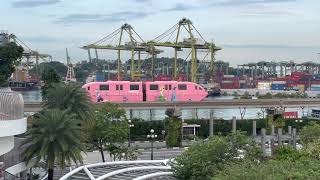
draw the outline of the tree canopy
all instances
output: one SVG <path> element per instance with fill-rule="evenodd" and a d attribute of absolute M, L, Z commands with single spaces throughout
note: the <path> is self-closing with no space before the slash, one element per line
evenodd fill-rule
<path fill-rule="evenodd" d="M 41 91 L 43 100 L 47 100 L 47 98 L 48 90 L 54 87 L 56 83 L 60 83 L 61 78 L 60 77 L 53 68 L 48 68 L 48 70 L 47 71 L 43 71 L 42 75 L 41 73 L 41 78 L 44 82 L 44 86 L 42 86 Z"/>
<path fill-rule="evenodd" d="M 42 74 L 51 69 L 55 70 L 56 73 L 61 77 L 65 77 L 67 72 L 67 66 L 61 62 L 57 61 L 53 61 L 49 62 L 43 62 L 39 64 L 38 69 L 40 70 L 40 74 Z M 30 69 L 29 73 L 32 74 L 36 74 L 38 73 L 36 69 L 36 67 Z M 44 80 L 43 78 L 42 80 Z"/>
<path fill-rule="evenodd" d="M 118 106 L 120 105 L 116 104 L 107 103 L 102 105 L 95 110 L 94 117 L 94 123 L 93 127 L 89 131 L 89 143 L 93 144 L 97 148 L 98 148 L 101 154 L 103 163 L 105 160 L 103 151 L 105 145 L 109 144 L 118 143 L 122 143 L 126 141 L 128 137 L 128 126 L 125 111 Z"/>
<path fill-rule="evenodd" d="M 48 89 L 47 98 L 47 99 L 44 103 L 44 107 L 50 109 L 55 108 L 68 111 L 76 114 L 83 122 L 90 123 L 91 119 L 92 111 L 92 104 L 88 96 L 86 91 L 82 89 L 80 85 L 76 83 L 70 83 L 66 84 L 62 83 L 56 83 L 52 88 Z"/>
<path fill-rule="evenodd" d="M 84 147 L 81 141 L 82 141 L 80 134 L 81 132 L 81 128 L 79 125 L 79 121 L 74 114 L 72 114 L 69 112 L 57 109 L 49 109 L 37 114 L 33 120 L 32 128 L 28 130 L 26 140 L 23 142 L 30 145 L 25 151 L 24 153 L 24 159 L 28 162 L 35 157 L 38 162 L 43 158 L 48 164 L 48 179 L 51 180 L 53 179 L 54 164 L 58 164 L 63 167 L 66 165 L 71 165 L 71 162 L 78 163 L 82 163 L 82 159 L 81 152 L 84 151 Z"/>
<path fill-rule="evenodd" d="M 6 84 L 7 80 L 15 70 L 15 66 L 19 64 L 22 57 L 23 52 L 23 48 L 15 43 L 14 42 L 10 42 L 3 45 L 0 45 L 0 86 L 4 86 Z"/>

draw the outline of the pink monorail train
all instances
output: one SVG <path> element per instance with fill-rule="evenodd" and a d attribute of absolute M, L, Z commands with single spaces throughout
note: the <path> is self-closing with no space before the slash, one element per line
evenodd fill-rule
<path fill-rule="evenodd" d="M 97 102 L 103 101 L 112 102 L 132 102 L 155 101 L 200 101 L 204 99 L 208 94 L 206 90 L 201 86 L 195 83 L 191 82 L 164 81 L 144 82 L 117 81 L 107 81 L 105 82 L 91 82 L 86 84 L 82 86 L 88 93 L 92 101 Z"/>

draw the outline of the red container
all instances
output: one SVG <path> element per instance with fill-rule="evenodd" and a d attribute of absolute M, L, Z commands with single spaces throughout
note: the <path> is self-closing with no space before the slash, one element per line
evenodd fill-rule
<path fill-rule="evenodd" d="M 300 77 L 305 75 L 307 73 L 303 72 L 292 72 L 291 75 L 293 77 Z"/>
<path fill-rule="evenodd" d="M 293 119 L 298 118 L 298 112 L 294 111 L 296 112 L 284 112 L 283 115 L 284 119 Z"/>
<path fill-rule="evenodd" d="M 319 84 L 320 86 L 320 81 L 311 81 L 311 84 L 317 84 L 318 85 Z"/>

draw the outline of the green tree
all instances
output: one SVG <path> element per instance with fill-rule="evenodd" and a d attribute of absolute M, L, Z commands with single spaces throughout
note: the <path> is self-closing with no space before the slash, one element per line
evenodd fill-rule
<path fill-rule="evenodd" d="M 51 88 L 52 88 L 57 84 L 55 83 L 59 83 L 61 78 L 60 77 L 53 68 L 48 68 L 47 70 L 42 72 L 41 78 L 44 82 L 44 86 L 41 88 L 42 92 L 41 90 L 42 95 L 42 99 L 45 100 L 47 99 L 47 91 Z"/>
<path fill-rule="evenodd" d="M 232 95 L 233 96 L 236 98 L 238 98 L 238 92 L 236 91 L 234 91 Z"/>
<path fill-rule="evenodd" d="M 220 180 L 224 179 L 233 180 L 237 180 L 241 179 L 246 180 L 254 180 L 258 179 L 271 180 L 280 179 L 278 180 L 309 179 L 318 179 L 320 175 L 320 165 L 319 160 L 314 159 L 310 158 L 308 159 L 294 162 L 286 160 L 281 161 L 275 160 L 270 160 L 261 162 L 248 160 L 242 161 L 234 162 L 230 164 L 226 165 L 224 169 L 220 171 L 212 177 L 212 180 Z"/>
<path fill-rule="evenodd" d="M 252 99 L 252 96 L 248 93 L 250 92 L 246 91 L 245 92 L 243 96 L 242 95 L 240 99 Z"/>
<path fill-rule="evenodd" d="M 308 125 L 304 126 L 300 133 L 300 137 L 303 144 L 306 144 L 319 141 L 320 139 L 320 124 L 319 124 L 315 122 L 310 122 Z"/>
<path fill-rule="evenodd" d="M 7 82 L 7 80 L 15 70 L 15 66 L 19 64 L 22 57 L 23 49 L 22 47 L 13 42 L 10 42 L 3 45 L 0 45 L 0 87 L 5 85 Z"/>
<path fill-rule="evenodd" d="M 53 180 L 54 165 L 57 164 L 62 167 L 69 165 L 73 162 L 77 164 L 82 162 L 82 158 L 81 154 L 84 150 L 84 146 L 82 145 L 80 135 L 81 129 L 79 125 L 79 121 L 74 114 L 70 114 L 69 112 L 56 109 L 49 109 L 51 110 L 46 110 L 36 115 L 33 120 L 33 124 L 32 128 L 28 130 L 26 139 L 23 143 L 30 145 L 23 154 L 26 161 L 28 162 L 35 157 L 38 163 L 42 158 L 47 162 L 48 172 L 48 180 Z"/>
<path fill-rule="evenodd" d="M 216 173 L 220 170 L 224 169 L 225 165 L 233 161 L 237 161 L 237 157 L 239 157 L 239 149 L 245 149 L 246 144 L 251 144 L 246 136 L 239 132 L 236 134 L 224 137 L 220 136 L 215 136 L 211 137 L 208 141 L 204 142 L 200 142 L 196 144 L 190 148 L 181 155 L 175 158 L 171 163 L 174 173 L 179 179 L 189 180 L 208 180 Z M 251 151 L 251 148 L 247 148 L 248 151 Z"/>
<path fill-rule="evenodd" d="M 38 65 L 38 67 L 34 67 L 31 69 L 29 71 L 30 74 L 36 74 L 40 73 L 40 75 L 41 75 L 50 69 L 56 70 L 55 71 L 59 76 L 60 77 L 65 77 L 67 72 L 67 66 L 64 64 L 58 61 L 52 61 L 50 62 L 43 62 Z"/>
<path fill-rule="evenodd" d="M 57 83 L 47 91 L 47 99 L 44 103 L 44 107 L 50 109 L 58 108 L 57 109 L 65 110 L 71 113 L 75 113 L 82 121 L 85 125 L 91 125 L 92 119 L 92 104 L 88 96 L 86 90 L 82 89 L 80 85 L 76 83 L 70 83 L 66 84 L 62 83 Z"/>
<path fill-rule="evenodd" d="M 105 161 L 104 152 L 104 146 L 108 144 L 118 143 L 122 143 L 126 141 L 128 137 L 128 125 L 125 112 L 123 109 L 120 109 L 120 106 L 117 104 L 106 103 L 99 107 L 95 112 L 94 119 L 94 123 L 93 127 L 89 130 L 89 143 L 93 144 L 100 151 L 103 163 Z"/>
<path fill-rule="evenodd" d="M 166 111 L 166 115 L 168 116 L 165 120 L 166 142 L 167 147 L 180 147 L 182 144 L 182 119 L 180 118 L 181 114 L 179 113 L 181 113 L 179 109 L 167 109 Z"/>

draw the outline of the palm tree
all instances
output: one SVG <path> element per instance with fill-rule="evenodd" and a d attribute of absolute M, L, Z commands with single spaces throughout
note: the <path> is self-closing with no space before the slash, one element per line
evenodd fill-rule
<path fill-rule="evenodd" d="M 63 168 L 65 165 L 69 165 L 73 162 L 77 164 L 82 162 L 82 157 L 81 153 L 84 151 L 84 147 L 81 142 L 81 135 L 80 137 L 81 128 L 77 119 L 75 115 L 69 113 L 58 109 L 50 109 L 42 112 L 34 116 L 33 125 L 31 129 L 27 133 L 27 137 L 23 144 L 27 144 L 29 147 L 25 150 L 24 154 L 24 158 L 27 163 L 35 157 L 38 163 L 41 159 L 47 161 L 48 173 L 48 180 L 53 180 L 54 165 L 57 164 Z"/>
<path fill-rule="evenodd" d="M 56 108 L 58 109 L 65 110 L 69 112 L 74 113 L 82 120 L 82 123 L 89 123 L 90 125 L 90 120 L 92 120 L 92 104 L 85 90 L 80 87 L 81 86 L 76 83 L 70 83 L 66 84 L 62 83 L 58 83 L 53 86 L 53 87 L 49 89 L 47 95 L 47 99 L 44 103 L 44 107 L 50 109 Z"/>

